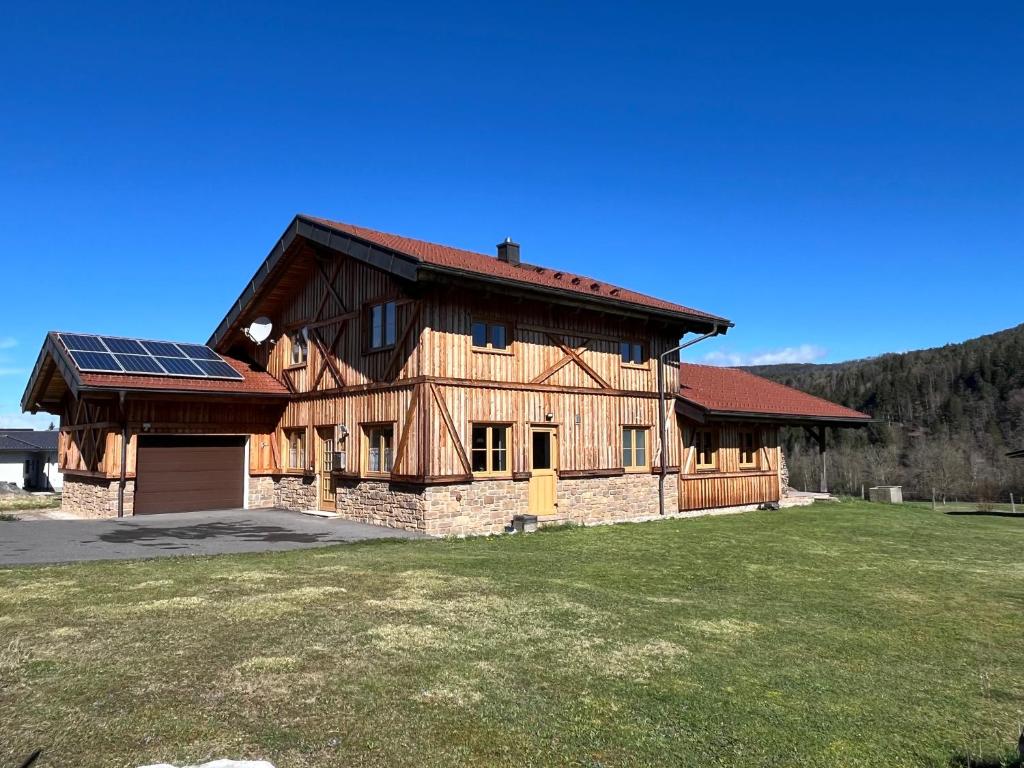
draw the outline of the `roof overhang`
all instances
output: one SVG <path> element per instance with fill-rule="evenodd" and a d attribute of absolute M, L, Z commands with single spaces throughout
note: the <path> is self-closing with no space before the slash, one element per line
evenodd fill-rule
<path fill-rule="evenodd" d="M 869 417 L 861 418 L 827 417 L 804 414 L 794 414 L 763 412 L 717 410 L 708 408 L 676 394 L 676 412 L 682 417 L 699 424 L 706 424 L 710 422 L 756 422 L 788 426 L 830 426 L 840 428 L 860 428 L 875 422 Z"/>
<path fill-rule="evenodd" d="M 98 385 L 85 380 L 68 356 L 63 346 L 56 341 L 55 334 L 48 333 L 21 399 L 22 410 L 33 413 L 41 411 L 60 416 L 64 394 L 69 392 L 75 398 L 88 394 L 132 394 L 136 396 L 177 397 L 200 398 L 204 400 L 236 400 L 240 399 L 266 401 L 271 400 L 286 401 L 289 394 L 273 392 L 209 390 L 168 386 L 139 386 L 129 382 Z"/>
<path fill-rule="evenodd" d="M 207 345 L 224 352 L 222 344 L 258 313 L 258 302 L 287 268 L 289 252 L 297 239 L 301 238 L 320 247 L 352 258 L 411 282 L 463 280 L 478 285 L 491 283 L 504 291 L 557 299 L 560 303 L 577 306 L 585 306 L 605 312 L 634 317 L 655 318 L 679 327 L 680 331 L 706 333 L 718 328 L 719 334 L 725 334 L 734 323 L 726 319 L 673 311 L 543 286 L 481 274 L 477 272 L 424 263 L 419 259 L 340 230 L 306 216 L 298 215 L 292 221 L 264 260 L 209 339 Z"/>

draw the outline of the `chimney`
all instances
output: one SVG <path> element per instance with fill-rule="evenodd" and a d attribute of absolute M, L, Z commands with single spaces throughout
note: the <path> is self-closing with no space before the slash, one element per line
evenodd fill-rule
<path fill-rule="evenodd" d="M 511 237 L 507 237 L 504 242 L 497 245 L 497 257 L 498 259 L 511 265 L 518 266 L 520 262 L 520 245 L 512 241 Z"/>

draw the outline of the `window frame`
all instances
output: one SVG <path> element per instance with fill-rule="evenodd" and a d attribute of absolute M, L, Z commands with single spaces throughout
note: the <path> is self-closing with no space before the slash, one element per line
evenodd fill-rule
<path fill-rule="evenodd" d="M 282 459 L 283 469 L 287 472 L 300 472 L 305 473 L 308 469 L 308 449 L 306 432 L 306 428 L 283 428 L 282 433 L 283 444 Z M 297 450 L 301 450 L 301 458 L 298 462 L 298 465 L 292 462 L 292 438 L 297 436 L 299 444 Z"/>
<path fill-rule="evenodd" d="M 632 339 L 620 339 L 619 344 L 618 356 L 621 367 L 625 367 L 639 369 L 648 369 L 650 360 L 648 345 L 646 342 Z M 640 362 L 634 362 L 634 352 L 639 349 Z M 624 357 L 624 348 L 628 348 L 630 359 L 626 360 Z"/>
<path fill-rule="evenodd" d="M 752 427 L 750 428 L 742 428 L 738 430 L 738 465 L 741 470 L 755 470 L 759 469 L 759 460 L 761 445 L 759 430 Z M 745 435 L 750 435 L 751 439 L 750 462 L 744 462 L 745 440 Z"/>
<path fill-rule="evenodd" d="M 507 422 L 497 422 L 475 421 L 470 423 L 469 459 L 473 477 L 488 478 L 504 478 L 511 477 L 513 452 L 512 443 L 512 424 Z M 472 470 L 474 454 L 480 449 L 474 448 L 473 432 L 478 428 L 486 429 L 486 444 L 484 449 L 487 469 L 479 471 Z M 499 429 L 503 430 L 505 434 L 505 444 L 506 468 L 499 470 L 493 468 L 494 449 L 493 444 L 494 431 Z"/>
<path fill-rule="evenodd" d="M 365 355 L 394 349 L 397 343 L 398 335 L 398 300 L 392 297 L 377 299 L 366 303 L 364 312 L 366 324 L 365 341 Z M 381 312 L 381 338 L 382 344 L 374 347 L 374 313 L 379 308 Z M 393 324 L 391 342 L 388 342 L 388 306 L 393 308 L 392 314 Z"/>
<path fill-rule="evenodd" d="M 651 466 L 650 461 L 650 442 L 649 437 L 650 427 L 645 425 L 623 424 L 620 431 L 620 456 L 622 460 L 622 466 L 625 472 L 648 472 Z M 644 464 L 636 463 L 637 444 L 636 437 L 639 433 L 644 436 L 643 442 Z M 626 432 L 631 433 L 629 453 L 630 462 L 626 461 Z"/>
<path fill-rule="evenodd" d="M 694 436 L 694 469 L 698 472 L 712 472 L 718 470 L 718 456 L 719 446 L 718 431 L 712 428 L 705 427 L 695 429 Z M 704 464 L 701 463 L 701 447 L 699 444 L 699 435 L 704 434 L 709 435 L 711 462 Z"/>
<path fill-rule="evenodd" d="M 396 423 L 391 421 L 373 422 L 361 424 L 362 442 L 362 476 L 373 478 L 390 478 L 394 468 L 394 454 Z M 382 432 L 390 430 L 390 440 L 387 446 L 383 443 L 379 446 L 381 453 L 381 467 L 386 466 L 385 450 L 391 450 L 391 466 L 383 470 L 370 470 L 370 452 L 372 445 L 374 432 Z"/>
<path fill-rule="evenodd" d="M 513 355 L 513 327 L 510 323 L 500 320 L 476 317 L 470 319 L 470 341 L 472 352 Z M 504 328 L 505 338 L 505 346 L 501 348 L 492 345 L 491 336 L 491 330 L 494 326 Z M 473 328 L 478 325 L 483 325 L 485 329 L 485 335 L 486 341 L 484 346 L 475 345 Z"/>
<path fill-rule="evenodd" d="M 289 344 L 287 369 L 297 369 L 306 367 L 308 364 L 309 354 L 308 343 L 302 334 L 301 329 L 288 334 Z M 296 348 L 302 349 L 301 362 L 294 362 L 294 352 Z"/>

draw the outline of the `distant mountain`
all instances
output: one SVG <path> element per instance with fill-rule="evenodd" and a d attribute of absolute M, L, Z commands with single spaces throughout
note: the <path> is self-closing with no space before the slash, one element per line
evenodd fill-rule
<path fill-rule="evenodd" d="M 839 491 L 859 494 L 861 484 L 900 483 L 914 496 L 929 497 L 933 488 L 941 495 L 1004 498 L 1012 491 L 1019 498 L 1024 491 L 1024 461 L 1006 459 L 1007 450 L 1024 447 L 1024 324 L 1007 330 L 943 347 L 833 364 L 791 364 L 750 367 L 746 370 L 871 414 L 882 423 L 857 432 L 836 430 L 830 465 L 833 484 Z M 815 458 L 796 431 L 792 430 L 785 436 L 793 485 L 812 485 Z"/>

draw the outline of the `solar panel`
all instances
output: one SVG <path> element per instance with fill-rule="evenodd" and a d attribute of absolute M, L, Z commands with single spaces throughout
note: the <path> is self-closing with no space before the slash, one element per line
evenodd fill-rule
<path fill-rule="evenodd" d="M 194 360 L 195 364 L 200 367 L 207 376 L 220 377 L 231 377 L 236 374 L 235 369 L 225 362 L 221 360 Z"/>
<path fill-rule="evenodd" d="M 199 360 L 213 360 L 217 361 L 221 360 L 220 356 L 211 348 L 202 345 L 184 344 L 176 344 L 189 358 Z"/>
<path fill-rule="evenodd" d="M 162 374 L 166 372 L 156 359 L 148 355 L 120 354 L 114 356 L 126 372 Z"/>
<path fill-rule="evenodd" d="M 126 373 L 148 375 L 239 380 L 244 378 L 214 350 L 204 345 L 135 339 L 116 337 L 61 333 L 57 335 L 80 370 L 90 372 Z"/>
<path fill-rule="evenodd" d="M 113 337 L 103 337 L 101 340 L 111 352 L 118 353 L 136 355 L 145 355 L 148 353 L 139 342 L 133 339 L 129 339 Z"/>
<path fill-rule="evenodd" d="M 158 361 L 169 374 L 175 375 L 199 377 L 205 376 L 204 372 L 192 361 L 184 358 L 160 357 L 154 359 Z"/>
<path fill-rule="evenodd" d="M 168 342 L 142 341 L 141 343 L 149 353 L 155 356 L 168 357 L 186 357 L 187 355 L 179 349 L 176 344 Z"/>
<path fill-rule="evenodd" d="M 63 334 L 62 339 L 69 350 L 74 351 L 83 351 L 104 352 L 108 351 L 99 338 L 94 336 Z"/>
<path fill-rule="evenodd" d="M 112 354 L 105 352 L 94 352 L 88 351 L 76 350 L 69 353 L 79 369 L 85 371 L 91 371 L 114 372 L 121 373 L 122 369 Z"/>

